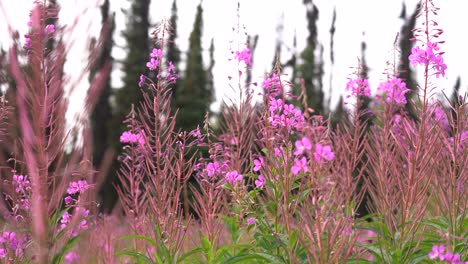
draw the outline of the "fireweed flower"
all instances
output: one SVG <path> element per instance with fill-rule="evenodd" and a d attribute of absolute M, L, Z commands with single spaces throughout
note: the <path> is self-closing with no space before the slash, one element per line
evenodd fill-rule
<path fill-rule="evenodd" d="M 310 141 L 307 137 L 303 137 L 302 139 L 295 142 L 296 151 L 295 149 L 294 154 L 295 155 L 297 156 L 302 154 L 307 150 L 311 150 L 312 146 Z"/>
<path fill-rule="evenodd" d="M 71 216 L 73 216 L 67 212 L 69 211 L 66 211 L 62 216 L 61 220 L 60 223 L 61 221 L 60 230 L 61 230 L 65 229 L 68 224 L 71 220 Z"/>
<path fill-rule="evenodd" d="M 78 259 L 78 255 L 75 253 L 71 251 L 67 253 L 64 257 L 65 263 L 69 264 L 72 263 L 76 262 Z"/>
<path fill-rule="evenodd" d="M 143 87 L 145 83 L 145 77 L 146 79 L 145 75 L 141 74 L 139 80 L 138 86 L 141 87 Z"/>
<path fill-rule="evenodd" d="M 348 98 L 352 96 L 370 96 L 371 94 L 368 81 L 367 79 L 350 79 L 347 84 L 346 87 L 345 91 L 350 92 L 350 95 L 347 95 L 347 99 Z"/>
<path fill-rule="evenodd" d="M 151 58 L 156 58 L 161 59 L 162 57 L 162 50 L 160 49 L 153 48 L 152 53 L 150 55 Z"/>
<path fill-rule="evenodd" d="M 157 69 L 159 62 L 157 59 L 151 58 L 149 62 L 146 63 L 146 67 L 150 70 L 153 71 Z"/>
<path fill-rule="evenodd" d="M 255 224 L 255 218 L 253 217 L 251 217 L 247 219 L 246 222 L 247 225 L 251 225 Z"/>
<path fill-rule="evenodd" d="M 259 175 L 258 179 L 254 180 L 256 181 L 254 182 L 256 187 L 260 189 L 264 188 L 265 184 L 266 184 L 266 180 L 263 175 Z"/>
<path fill-rule="evenodd" d="M 175 68 L 172 62 L 170 60 L 169 65 L 167 70 L 166 79 L 169 83 L 175 83 L 176 81 L 179 77 L 179 75 L 175 73 Z"/>
<path fill-rule="evenodd" d="M 441 53 L 437 53 L 433 52 L 439 50 L 438 43 L 427 42 L 426 49 L 422 49 L 418 46 L 414 47 L 410 56 L 409 57 L 410 62 L 414 66 L 420 64 L 428 66 L 432 66 L 436 73 L 436 77 L 439 79 L 440 75 L 445 76 L 445 71 L 447 68 L 446 64 L 444 64 L 443 58 Z"/>
<path fill-rule="evenodd" d="M 246 48 L 244 48 L 241 52 L 237 51 L 236 50 L 235 56 L 236 60 L 237 58 L 239 62 L 244 61 L 244 63 L 248 66 L 252 66 L 252 60 L 251 62 L 252 56 L 250 49 Z"/>
<path fill-rule="evenodd" d="M 428 254 L 428 257 L 432 260 L 439 258 L 440 260 L 444 260 L 445 258 L 445 253 L 444 255 L 445 247 L 446 246 L 440 245 L 435 245 L 432 247 L 432 251 Z"/>
<path fill-rule="evenodd" d="M 280 93 L 282 86 L 281 88 L 281 83 L 279 78 L 277 74 L 275 73 L 274 72 L 270 78 L 267 78 L 262 82 L 261 87 L 265 90 L 266 94 L 273 96 L 278 96 Z"/>
<path fill-rule="evenodd" d="M 234 186 L 237 182 L 241 182 L 243 180 L 243 176 L 240 174 L 235 170 L 228 172 L 225 176 L 225 180 L 230 184 Z"/>
<path fill-rule="evenodd" d="M 320 144 L 316 144 L 315 148 L 314 157 L 315 161 L 319 163 L 322 163 L 322 159 L 325 159 L 329 161 L 333 160 L 335 158 L 335 154 L 332 152 L 331 147 L 332 146 L 327 145 L 323 146 Z"/>
<path fill-rule="evenodd" d="M 31 184 L 27 176 L 19 175 L 14 174 L 12 178 L 12 183 L 15 189 L 15 192 L 19 194 L 24 194 L 29 192 L 30 190 L 31 192 Z"/>
<path fill-rule="evenodd" d="M 393 79 L 387 82 L 381 83 L 378 89 L 378 92 L 385 95 L 386 98 L 386 102 L 391 103 L 391 102 L 395 102 L 397 104 L 406 104 L 407 102 L 405 95 L 410 90 L 406 88 L 406 83 L 404 82 L 399 78 L 393 78 Z"/>
<path fill-rule="evenodd" d="M 221 173 L 221 167 L 219 163 L 220 162 L 214 161 L 216 162 L 212 162 L 208 163 L 204 171 L 205 172 L 206 172 L 209 177 L 212 177 L 216 175 Z"/>
<path fill-rule="evenodd" d="M 91 187 L 87 182 L 86 180 L 79 180 L 81 181 L 71 182 L 70 181 L 69 186 L 67 190 L 67 193 L 71 195 L 75 194 L 79 192 L 82 193 L 84 192 Z"/>
<path fill-rule="evenodd" d="M 128 131 L 123 132 L 121 136 L 120 137 L 120 142 L 123 143 L 139 143 L 142 147 L 145 143 L 145 134 L 143 130 L 141 130 L 138 134 L 134 134 Z"/>
<path fill-rule="evenodd" d="M 55 26 L 52 24 L 48 24 L 47 26 L 46 24 L 45 31 L 45 32 L 49 34 L 53 34 L 55 31 Z"/>
<path fill-rule="evenodd" d="M 307 161 L 306 157 L 303 157 L 300 159 L 295 158 L 294 160 L 294 164 L 291 168 L 291 172 L 295 175 L 299 174 L 301 171 L 306 172 L 308 171 L 307 162 Z"/>
<path fill-rule="evenodd" d="M 260 155 L 259 158 L 254 160 L 254 166 L 253 171 L 256 172 L 260 170 L 263 165 L 264 161 L 262 157 Z"/>

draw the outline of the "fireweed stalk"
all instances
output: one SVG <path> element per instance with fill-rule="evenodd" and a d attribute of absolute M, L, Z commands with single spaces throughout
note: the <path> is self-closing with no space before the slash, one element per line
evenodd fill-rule
<path fill-rule="evenodd" d="M 178 258 L 186 233 L 186 227 L 190 221 L 190 215 L 184 218 L 181 199 L 183 190 L 189 176 L 193 173 L 194 155 L 189 153 L 192 142 L 198 140 L 189 133 L 182 131 L 175 131 L 175 117 L 171 109 L 171 92 L 168 84 L 174 81 L 177 76 L 169 61 L 166 68 L 162 61 L 162 54 L 168 29 L 168 24 L 165 20 L 153 33 L 156 47 L 149 55 L 149 60 L 146 65 L 149 70 L 156 73 L 156 82 L 145 76 L 141 76 L 139 85 L 144 97 L 143 104 L 129 115 L 128 122 L 129 131 L 124 133 L 121 137 L 121 142 L 127 144 L 121 157 L 122 161 L 119 177 L 123 183 L 122 187 L 117 187 L 123 207 L 131 221 L 134 231 L 143 236 L 147 236 L 155 242 L 152 247 L 146 247 L 146 253 L 148 257 L 154 260 L 161 257 L 170 262 L 174 261 Z"/>
<path fill-rule="evenodd" d="M 16 104 L 18 116 L 14 116 L 9 120 L 17 120 L 20 133 L 19 149 L 15 153 L 16 166 L 15 170 L 22 171 L 24 185 L 26 178 L 30 181 L 30 197 L 23 197 L 30 200 L 28 216 L 23 217 L 22 227 L 30 232 L 30 243 L 27 258 L 34 258 L 37 263 L 50 263 L 52 254 L 57 258 L 63 257 L 59 252 L 61 246 L 54 234 L 60 225 L 60 220 L 55 219 L 60 216 L 60 209 L 63 204 L 63 198 L 70 180 L 78 178 L 85 179 L 92 175 L 91 170 L 82 171 L 78 164 L 85 161 L 88 157 L 75 146 L 71 154 L 67 154 L 64 147 L 66 142 L 65 117 L 67 103 L 64 98 L 63 67 L 67 51 L 65 43 L 58 41 L 55 37 L 62 34 L 62 29 L 58 29 L 52 24 L 45 25 L 45 21 L 57 21 L 59 7 L 37 1 L 32 9 L 29 23 L 29 33 L 21 40 L 25 45 L 20 44 L 17 39 L 9 51 L 9 72 L 16 83 L 16 89 L 10 88 L 16 90 Z M 92 80 L 92 90 L 97 95 L 102 87 L 102 78 L 109 74 L 108 68 L 100 73 L 100 77 Z M 27 67 L 22 67 L 19 62 L 22 55 L 26 55 Z M 89 111 L 89 103 L 85 111 Z M 69 155 L 68 162 L 64 160 Z M 16 177 L 16 183 L 20 177 Z M 71 25 L 70 30 L 75 26 Z"/>

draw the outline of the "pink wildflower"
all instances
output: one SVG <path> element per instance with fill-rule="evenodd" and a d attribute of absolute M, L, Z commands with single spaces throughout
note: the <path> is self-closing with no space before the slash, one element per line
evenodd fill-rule
<path fill-rule="evenodd" d="M 53 34 L 55 31 L 55 26 L 53 24 L 49 24 L 47 25 L 46 25 L 45 29 L 46 33 L 51 34 Z"/>
<path fill-rule="evenodd" d="M 264 162 L 263 158 L 260 155 L 259 158 L 254 160 L 254 166 L 253 171 L 256 172 L 260 170 Z"/>
<path fill-rule="evenodd" d="M 138 85 L 139 87 L 143 87 L 145 83 L 145 75 L 141 74 L 140 76 Z"/>
<path fill-rule="evenodd" d="M 335 156 L 331 149 L 331 146 L 327 145 L 323 146 L 320 144 L 316 144 L 315 148 L 314 159 L 319 163 L 321 163 L 323 158 L 329 161 L 333 160 L 335 157 Z"/>
<path fill-rule="evenodd" d="M 86 180 L 79 180 L 81 181 L 71 182 L 70 181 L 69 186 L 67 190 L 67 193 L 71 195 L 75 194 L 79 192 L 82 193 L 84 192 L 91 187 L 87 182 Z"/>
<path fill-rule="evenodd" d="M 234 170 L 227 173 L 226 172 L 225 178 L 227 182 L 234 186 L 237 183 L 242 181 L 243 180 L 243 176 L 236 171 L 238 170 Z"/>
<path fill-rule="evenodd" d="M 306 172 L 308 171 L 307 162 L 307 161 L 306 157 L 303 157 L 300 159 L 295 158 L 294 163 L 294 164 L 291 169 L 291 173 L 292 171 L 293 175 L 295 175 L 299 174 L 301 171 Z"/>
<path fill-rule="evenodd" d="M 247 48 L 246 48 L 240 52 L 238 51 L 236 51 L 235 59 L 236 58 L 237 58 L 239 62 L 244 61 L 247 66 L 252 66 L 252 61 L 251 63 L 252 56 L 251 51 Z"/>
<path fill-rule="evenodd" d="M 307 137 L 303 137 L 302 139 L 295 142 L 296 151 L 295 149 L 294 155 L 298 156 L 299 155 L 303 154 L 305 150 L 311 150 L 312 146 L 310 141 Z"/>
<path fill-rule="evenodd" d="M 409 59 L 412 65 L 422 64 L 428 66 L 432 65 L 432 67 L 436 72 L 436 77 L 439 79 L 440 75 L 445 76 L 445 71 L 447 67 L 443 60 L 442 53 L 433 53 L 439 50 L 438 43 L 428 42 L 425 50 L 420 48 L 419 46 L 414 47 L 410 56 L 409 55 Z"/>
<path fill-rule="evenodd" d="M 255 224 L 255 218 L 253 217 L 251 217 L 247 219 L 246 222 L 247 225 L 251 225 Z"/>
<path fill-rule="evenodd" d="M 78 259 L 78 255 L 76 253 L 72 252 L 68 252 L 64 257 L 65 263 L 69 264 L 72 263 L 76 262 Z"/>
<path fill-rule="evenodd" d="M 153 48 L 152 53 L 150 55 L 151 58 L 156 58 L 161 59 L 162 57 L 162 50 L 160 49 Z"/>
<path fill-rule="evenodd" d="M 157 69 L 159 62 L 157 59 L 151 58 L 149 62 L 146 63 L 146 65 L 148 68 L 148 69 L 152 71 Z"/>
<path fill-rule="evenodd" d="M 441 259 L 439 260 L 444 260 L 445 258 L 445 253 L 444 255 L 445 247 L 446 246 L 440 245 L 435 245 L 432 247 L 432 251 L 428 254 L 428 257 L 432 260 L 439 258 Z"/>
<path fill-rule="evenodd" d="M 258 179 L 255 180 L 255 186 L 260 189 L 264 188 L 265 184 L 266 184 L 266 180 L 263 175 L 259 175 Z"/>
<path fill-rule="evenodd" d="M 350 79 L 347 84 L 345 90 L 351 94 L 347 96 L 348 98 L 352 96 L 370 96 L 371 94 L 368 81 L 367 79 Z"/>
<path fill-rule="evenodd" d="M 393 78 L 392 80 L 383 83 L 379 86 L 378 91 L 386 96 L 386 102 L 390 103 L 391 102 L 393 101 L 397 104 L 406 104 L 407 102 L 405 95 L 409 90 L 406 86 L 405 82 L 404 82 L 399 78 Z"/>

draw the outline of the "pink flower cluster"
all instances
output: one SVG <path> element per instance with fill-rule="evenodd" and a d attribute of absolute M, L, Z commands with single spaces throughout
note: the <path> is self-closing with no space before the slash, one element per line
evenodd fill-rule
<path fill-rule="evenodd" d="M 163 50 L 154 48 L 151 53 L 150 56 L 150 61 L 147 62 L 146 65 L 147 66 L 149 70 L 153 71 L 156 70 L 159 64 L 159 61 L 162 57 L 162 51 Z"/>
<path fill-rule="evenodd" d="M 80 181 L 70 182 L 67 191 L 67 193 L 71 195 L 78 193 L 82 193 L 84 192 L 91 187 L 86 180 L 78 180 Z"/>
<path fill-rule="evenodd" d="M 27 175 L 20 175 L 14 174 L 12 178 L 12 184 L 15 190 L 15 193 L 19 196 L 15 202 L 18 209 L 23 209 L 28 210 L 30 207 L 30 200 L 31 184 L 29 180 Z"/>
<path fill-rule="evenodd" d="M 446 248 L 442 245 L 435 245 L 432 247 L 432 251 L 428 254 L 429 259 L 434 260 L 438 259 L 438 260 L 446 262 L 444 263 L 457 264 L 468 264 L 468 261 L 464 262 L 460 260 L 460 254 L 458 253 L 453 254 L 453 253 L 449 251 L 445 252 Z"/>
<path fill-rule="evenodd" d="M 294 152 L 295 157 L 294 164 L 291 169 L 291 171 L 295 176 L 301 172 L 308 172 L 307 162 L 307 158 L 304 156 L 300 158 L 298 156 L 305 154 L 307 151 L 312 149 L 312 144 L 309 138 L 305 137 L 301 139 L 296 141 L 295 144 L 296 149 Z M 315 146 L 315 152 L 313 153 L 315 161 L 320 164 L 326 160 L 330 161 L 334 159 L 336 155 L 332 151 L 331 146 L 327 145 L 317 144 Z"/>
<path fill-rule="evenodd" d="M 281 83 L 279 78 L 277 74 L 276 73 L 272 73 L 274 74 L 269 78 L 267 78 L 262 82 L 261 86 L 266 92 L 266 94 L 270 95 L 275 97 L 279 95 L 282 87 L 281 88 Z"/>
<path fill-rule="evenodd" d="M 226 182 L 227 182 L 233 186 L 237 184 L 235 183 L 241 182 L 243 179 L 243 175 L 238 173 L 237 170 L 232 170 L 234 171 L 227 172 L 225 176 L 225 178 Z"/>
<path fill-rule="evenodd" d="M 208 163 L 203 171 L 208 177 L 216 177 L 224 173 L 228 167 L 228 163 L 226 162 L 225 162 L 222 164 L 219 163 L 221 162 L 215 161 L 214 162 L 210 162 Z"/>
<path fill-rule="evenodd" d="M 129 131 L 125 131 L 120 137 L 120 142 L 123 143 L 139 143 L 140 146 L 143 146 L 145 143 L 145 134 L 143 130 L 136 134 L 134 134 Z"/>
<path fill-rule="evenodd" d="M 175 72 L 175 68 L 172 62 L 170 61 L 169 60 L 169 65 L 167 70 L 166 79 L 169 83 L 175 83 L 176 81 L 179 77 L 179 75 Z"/>
<path fill-rule="evenodd" d="M 26 248 L 28 242 L 26 237 L 22 240 L 18 240 L 17 235 L 15 232 L 10 232 L 4 231 L 0 237 L 0 259 L 4 259 L 9 255 L 10 251 L 14 256 L 19 257 L 23 257 L 25 248 Z"/>
<path fill-rule="evenodd" d="M 81 207 L 76 207 L 75 210 L 74 214 L 78 215 L 81 219 L 77 227 L 72 230 L 71 229 L 69 234 L 75 237 L 79 234 L 79 231 L 86 230 L 89 228 L 87 219 L 89 215 L 89 210 L 86 209 Z M 72 213 L 71 215 L 68 211 L 65 211 L 60 221 L 61 224 L 59 229 L 60 231 L 65 229 L 71 221 L 72 217 Z"/>
<path fill-rule="evenodd" d="M 348 98 L 352 96 L 358 97 L 359 96 L 370 96 L 371 94 L 368 81 L 367 79 L 363 79 L 357 78 L 359 79 L 349 79 L 348 83 L 347 83 L 345 91 L 349 92 L 351 94 L 347 95 L 347 99 Z"/>
<path fill-rule="evenodd" d="M 235 56 L 236 60 L 237 58 L 239 62 L 244 61 L 244 63 L 248 66 L 252 66 L 252 55 L 250 49 L 246 48 L 245 48 L 241 51 L 236 51 Z"/>
<path fill-rule="evenodd" d="M 408 57 L 412 65 L 422 64 L 428 66 L 432 66 L 436 73 L 436 77 L 439 79 L 440 75 L 445 76 L 445 70 L 448 68 L 444 62 L 442 55 L 444 53 L 436 52 L 439 50 L 438 43 L 427 42 L 426 49 L 422 49 L 418 46 L 412 49 L 412 54 Z"/>
<path fill-rule="evenodd" d="M 379 92 L 385 96 L 385 100 L 389 103 L 393 102 L 397 104 L 401 104 L 402 105 L 407 103 L 406 99 L 405 94 L 409 92 L 409 90 L 406 86 L 406 83 L 399 78 L 394 77 L 391 81 L 381 83 L 378 89 L 378 93 Z"/>
<path fill-rule="evenodd" d="M 301 110 L 295 108 L 294 104 L 285 104 L 282 99 L 276 99 L 271 96 L 269 104 L 269 111 L 271 116 L 268 119 L 273 127 L 278 128 L 284 127 L 289 128 L 293 127 L 299 130 L 302 126 L 305 119 L 302 114 Z"/>

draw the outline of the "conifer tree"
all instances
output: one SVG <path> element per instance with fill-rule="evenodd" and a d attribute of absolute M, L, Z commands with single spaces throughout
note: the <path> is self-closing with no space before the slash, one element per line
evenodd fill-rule
<path fill-rule="evenodd" d="M 319 15 L 319 10 L 312 0 L 303 0 L 303 2 L 306 7 L 307 26 L 309 33 L 307 40 L 305 49 L 301 52 L 300 56 L 301 64 L 295 69 L 298 71 L 297 76 L 303 79 L 306 89 L 307 101 L 308 107 L 314 109 L 315 113 L 322 114 L 325 112 L 324 102 L 324 94 L 322 89 L 320 80 L 322 77 L 319 64 L 324 62 L 317 60 L 315 54 L 318 46 L 317 33 L 318 35 L 317 26 L 317 22 Z M 300 94 L 300 86 L 295 81 L 295 94 Z"/>
<path fill-rule="evenodd" d="M 417 119 L 415 110 L 411 104 L 409 99 L 414 95 L 417 94 L 417 83 L 413 75 L 413 71 L 411 70 L 409 58 L 414 43 L 410 40 L 414 37 L 413 34 L 413 29 L 415 28 L 416 20 L 420 10 L 420 4 L 417 4 L 413 12 L 409 18 L 406 17 L 406 5 L 403 3 L 402 11 L 400 17 L 400 18 L 404 20 L 404 23 L 400 31 L 399 43 L 399 47 L 401 54 L 401 61 L 398 67 L 398 77 L 406 82 L 406 87 L 411 91 L 405 94 L 407 101 L 405 107 L 408 112 L 413 119 Z"/>
<path fill-rule="evenodd" d="M 177 12 L 178 12 L 176 0 L 174 0 L 172 6 L 171 11 L 170 24 L 171 28 L 170 30 L 171 34 L 169 35 L 167 44 L 166 45 L 166 57 L 168 62 L 172 62 L 174 66 L 175 72 L 179 73 L 179 66 L 181 59 L 181 52 L 176 43 L 177 35 L 178 37 L 177 24 L 178 17 Z M 171 87 L 172 86 L 174 98 L 176 94 L 177 88 L 180 82 L 170 83 Z"/>
<path fill-rule="evenodd" d="M 149 19 L 149 14 L 150 0 L 134 0 L 131 4 L 130 9 L 124 12 L 127 16 L 126 29 L 122 34 L 126 42 L 126 57 L 122 63 L 122 70 L 124 75 L 122 79 L 123 85 L 121 88 L 113 90 L 114 103 L 112 106 L 113 110 L 112 114 L 113 116 L 110 127 L 110 147 L 117 149 L 121 146 L 119 139 L 121 134 L 126 130 L 126 126 L 123 122 L 131 111 L 132 105 L 138 106 L 143 99 L 143 96 L 138 85 L 141 73 L 146 75 L 147 69 L 144 64 L 148 59 L 150 52 L 149 30 L 150 26 Z M 107 210 L 111 210 L 117 198 L 117 194 L 113 185 L 117 183 L 117 177 L 116 173 L 110 173 L 107 178 L 101 190 L 103 201 L 103 208 Z"/>
<path fill-rule="evenodd" d="M 203 61 L 203 49 L 201 40 L 203 31 L 203 11 L 201 3 L 197 6 L 197 10 L 194 25 L 189 38 L 189 47 L 187 53 L 187 57 L 185 73 L 182 80 L 182 85 L 177 88 L 176 95 L 176 104 L 179 110 L 177 118 L 177 126 L 182 129 L 187 130 L 192 130 L 196 128 L 198 124 L 203 123 L 205 115 L 209 110 L 210 105 L 213 100 L 213 92 L 207 84 L 207 75 Z"/>
<path fill-rule="evenodd" d="M 142 99 L 142 94 L 139 90 L 138 86 L 140 75 L 148 72 L 145 63 L 149 57 L 150 52 L 149 41 L 149 27 L 150 29 L 149 14 L 150 0 L 133 0 L 129 10 L 125 12 L 128 18 L 125 31 L 122 34 L 126 42 L 126 57 L 122 63 L 122 70 L 124 74 L 123 79 L 123 86 L 119 89 L 114 90 L 115 98 L 115 108 L 112 129 L 113 133 L 112 137 L 115 147 L 119 146 L 118 140 L 120 135 L 127 127 L 122 122 L 130 111 L 132 103 L 137 107 Z"/>

